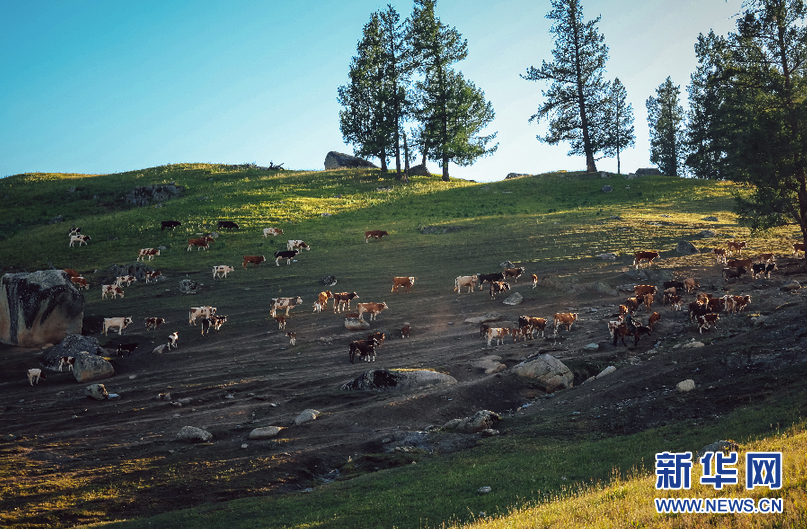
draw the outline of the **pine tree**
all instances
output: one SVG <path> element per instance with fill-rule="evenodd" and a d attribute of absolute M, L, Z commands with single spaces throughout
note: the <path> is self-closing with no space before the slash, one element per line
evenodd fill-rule
<path fill-rule="evenodd" d="M 627 103 L 627 90 L 617 77 L 609 86 L 607 103 L 604 107 L 603 129 L 605 138 L 603 152 L 607 156 L 615 156 L 617 160 L 617 173 L 621 175 L 621 168 L 620 153 L 625 149 L 633 146 L 635 142 L 634 119 L 632 104 Z"/>
<path fill-rule="evenodd" d="M 542 62 L 541 68 L 529 67 L 526 75 L 521 75 L 526 80 L 551 82 L 549 89 L 542 92 L 545 101 L 529 121 L 538 121 L 549 118 L 549 130 L 546 136 L 537 136 L 538 140 L 553 145 L 566 141 L 570 143 L 569 155 L 585 155 L 587 172 L 596 172 L 595 156 L 606 144 L 601 127 L 607 96 L 603 74 L 608 56 L 608 48 L 596 27 L 600 17 L 588 22 L 584 22 L 582 6 L 579 0 L 551 0 L 552 9 L 545 17 L 554 21 L 550 31 L 554 36 L 553 63 Z"/>
<path fill-rule="evenodd" d="M 684 111 L 679 102 L 680 86 L 673 85 L 670 77 L 656 89 L 656 97 L 649 97 L 646 102 L 650 132 L 650 162 L 657 165 L 662 174 L 677 176 L 683 169 L 682 162 L 685 156 L 686 144 L 684 125 Z"/>

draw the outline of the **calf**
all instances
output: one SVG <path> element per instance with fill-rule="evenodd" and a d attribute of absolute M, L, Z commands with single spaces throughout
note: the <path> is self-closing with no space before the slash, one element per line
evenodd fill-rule
<path fill-rule="evenodd" d="M 156 282 L 158 277 L 162 275 L 161 271 L 157 270 L 155 271 L 146 271 L 144 272 L 145 282 L 147 284 L 152 282 Z"/>
<path fill-rule="evenodd" d="M 343 307 L 349 310 L 351 300 L 359 298 L 359 295 L 355 292 L 350 293 L 346 292 L 341 293 L 333 293 L 334 305 L 334 313 L 343 311 Z"/>
<path fill-rule="evenodd" d="M 160 256 L 160 249 L 150 248 L 144 248 L 140 249 L 136 261 L 144 261 L 147 256 L 149 261 L 153 260 L 154 256 Z"/>
<path fill-rule="evenodd" d="M 468 287 L 468 293 L 472 292 L 478 280 L 478 275 L 470 275 L 468 276 L 458 276 L 455 280 L 455 284 L 454 291 L 461 292 L 461 288 Z"/>
<path fill-rule="evenodd" d="M 505 268 L 503 271 L 503 275 L 505 280 L 511 277 L 515 279 L 513 281 L 517 283 L 517 279 L 525 272 L 525 267 L 519 267 L 517 268 Z"/>
<path fill-rule="evenodd" d="M 532 274 L 531 277 L 532 283 L 532 287 L 533 289 L 537 287 L 538 283 L 539 280 L 537 275 L 536 274 Z"/>
<path fill-rule="evenodd" d="M 262 234 L 263 232 L 263 238 L 267 238 L 269 234 L 270 235 L 275 236 L 284 234 L 283 230 L 279 228 L 269 227 L 271 228 L 264 228 Z"/>
<path fill-rule="evenodd" d="M 661 319 L 661 315 L 657 312 L 655 312 L 649 317 L 648 322 L 648 326 L 652 332 L 653 326 Z"/>
<path fill-rule="evenodd" d="M 741 254 L 742 249 L 747 248 L 747 241 L 729 241 L 727 244 L 727 251 L 728 255 L 732 255 L 735 251 Z"/>
<path fill-rule="evenodd" d="M 72 247 L 75 242 L 78 242 L 80 247 L 82 244 L 86 245 L 88 240 L 91 240 L 91 236 L 78 234 L 76 235 L 70 235 L 69 247 Z"/>
<path fill-rule="evenodd" d="M 676 295 L 677 296 L 672 296 L 669 300 L 670 304 L 674 310 L 679 311 L 681 310 L 682 306 L 682 299 L 681 297 Z"/>
<path fill-rule="evenodd" d="M 139 343 L 127 343 L 123 344 L 119 344 L 116 350 L 116 354 L 122 357 L 124 353 L 127 353 L 127 357 L 130 357 L 132 353 L 137 349 Z"/>
<path fill-rule="evenodd" d="M 239 225 L 236 222 L 224 220 L 222 221 L 218 221 L 218 229 L 240 229 Z"/>
<path fill-rule="evenodd" d="M 554 330 L 555 334 L 558 334 L 558 328 L 562 325 L 567 325 L 567 331 L 570 331 L 573 323 L 578 320 L 578 313 L 557 313 L 553 315 Z"/>
<path fill-rule="evenodd" d="M 242 268 L 246 269 L 248 264 L 252 264 L 254 268 L 260 265 L 261 263 L 266 261 L 265 256 L 243 256 Z"/>
<path fill-rule="evenodd" d="M 173 229 L 179 226 L 181 226 L 181 222 L 172 220 L 167 220 L 169 221 L 161 221 L 161 231 L 165 231 L 163 230 L 168 229 L 174 230 Z"/>
<path fill-rule="evenodd" d="M 384 342 L 386 337 L 385 333 L 381 332 L 376 332 L 368 336 L 367 341 L 371 342 L 375 341 L 375 344 L 380 347 Z"/>
<path fill-rule="evenodd" d="M 660 254 L 658 252 L 650 251 L 641 251 L 635 253 L 635 256 L 633 264 L 637 270 L 641 263 L 646 261 L 650 266 L 654 260 L 659 257 Z"/>
<path fill-rule="evenodd" d="M 279 251 L 274 253 L 276 260 L 276 266 L 280 267 L 279 262 L 282 258 L 287 260 L 287 265 L 291 264 L 293 258 L 299 254 L 299 250 L 287 250 L 285 251 Z"/>
<path fill-rule="evenodd" d="M 178 346 L 178 332 L 175 331 L 175 332 L 169 335 L 167 344 L 170 351 L 171 347 L 177 348 Z"/>
<path fill-rule="evenodd" d="M 716 325 L 719 318 L 719 314 L 713 313 L 707 313 L 702 315 L 698 315 L 696 319 L 700 335 L 704 329 L 709 329 L 711 325 L 716 329 Z"/>
<path fill-rule="evenodd" d="M 490 296 L 491 300 L 495 300 L 497 294 L 502 292 L 506 292 L 510 290 L 510 287 L 508 283 L 504 281 L 492 281 L 490 285 Z"/>
<path fill-rule="evenodd" d="M 508 328 L 497 328 L 489 327 L 486 332 L 487 342 L 487 346 L 490 347 L 494 339 L 497 340 L 497 345 L 501 345 L 503 342 L 505 337 L 511 334 L 510 329 Z"/>
<path fill-rule="evenodd" d="M 713 248 L 713 250 L 712 251 L 716 259 L 717 263 L 721 263 L 725 264 L 727 259 L 727 253 L 725 249 L 717 248 Z"/>
<path fill-rule="evenodd" d="M 379 313 L 384 310 L 388 308 L 387 304 L 385 302 L 379 303 L 374 303 L 371 302 L 367 303 L 358 303 L 357 306 L 359 315 L 359 319 L 363 320 L 363 313 L 368 312 L 370 315 L 370 319 L 374 320 Z"/>
<path fill-rule="evenodd" d="M 294 346 L 295 344 L 296 346 L 296 333 L 291 332 L 287 332 L 286 335 L 286 337 L 288 337 L 290 341 L 290 345 Z"/>
<path fill-rule="evenodd" d="M 59 360 L 58 370 L 61 372 L 63 367 L 67 367 L 68 371 L 73 371 L 75 363 L 75 357 L 69 356 L 62 356 Z"/>
<path fill-rule="evenodd" d="M 383 236 L 387 236 L 389 235 L 387 231 L 379 230 L 370 230 L 364 232 L 365 243 L 369 243 L 368 242 L 370 238 L 381 240 Z"/>
<path fill-rule="evenodd" d="M 349 346 L 349 354 L 350 362 L 354 364 L 354 359 L 356 355 L 368 362 L 374 361 L 376 356 L 375 347 L 376 343 L 375 340 L 371 341 L 365 340 L 358 340 L 350 343 Z"/>
<path fill-rule="evenodd" d="M 410 334 L 411 327 L 408 323 L 402 327 L 400 331 L 401 333 L 401 338 L 408 338 Z"/>
<path fill-rule="evenodd" d="M 277 316 L 273 319 L 278 323 L 278 327 L 280 330 L 284 330 L 286 326 L 287 320 L 286 316 L 280 315 L 282 316 Z"/>
<path fill-rule="evenodd" d="M 331 291 L 325 290 L 327 291 L 320 292 L 318 296 L 318 302 L 322 308 L 320 310 L 327 308 L 327 304 L 328 300 L 334 297 Z"/>
<path fill-rule="evenodd" d="M 160 325 L 166 323 L 164 318 L 156 317 L 147 317 L 145 321 L 145 326 L 146 330 L 152 330 L 150 329 L 158 330 Z"/>
<path fill-rule="evenodd" d="M 89 287 L 88 283 L 86 279 L 82 277 L 71 277 L 70 279 L 72 284 L 77 288 L 80 289 L 89 289 Z"/>
<path fill-rule="evenodd" d="M 122 330 L 129 325 L 133 323 L 132 317 L 114 317 L 112 318 L 104 318 L 103 327 L 103 332 L 106 336 L 109 329 L 117 328 L 120 336 L 122 334 Z"/>
<path fill-rule="evenodd" d="M 30 385 L 33 386 L 35 382 L 37 385 L 40 378 L 47 379 L 46 375 L 41 369 L 37 368 L 32 368 L 27 370 L 27 375 Z"/>
<path fill-rule="evenodd" d="M 113 299 L 120 295 L 122 299 L 124 297 L 124 293 L 122 289 L 116 285 L 102 285 L 102 299 L 106 299 L 107 294 L 111 295 Z"/>
<path fill-rule="evenodd" d="M 303 250 L 310 251 L 310 246 L 301 240 L 287 240 L 287 250 L 291 251 L 292 250 L 298 250 L 302 251 Z"/>
<path fill-rule="evenodd" d="M 321 302 L 318 300 L 313 303 L 313 312 L 316 313 L 321 313 L 325 307 L 325 305 Z"/>
<path fill-rule="evenodd" d="M 226 278 L 229 273 L 234 271 L 233 267 L 226 265 L 218 265 L 213 267 L 212 271 L 214 279 L 219 278 Z"/>
<path fill-rule="evenodd" d="M 400 287 L 405 287 L 407 293 L 409 293 L 416 279 L 415 277 L 394 277 L 392 286 L 391 291 L 397 293 Z"/>

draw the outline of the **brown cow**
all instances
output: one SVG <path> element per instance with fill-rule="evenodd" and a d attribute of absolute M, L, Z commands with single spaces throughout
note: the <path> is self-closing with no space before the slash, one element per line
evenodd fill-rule
<path fill-rule="evenodd" d="M 747 241 L 729 241 L 727 244 L 727 251 L 728 255 L 733 255 L 734 251 L 736 251 L 741 254 L 742 249 L 747 248 Z"/>
<path fill-rule="evenodd" d="M 487 341 L 487 346 L 490 347 L 493 340 L 496 339 L 497 341 L 497 345 L 501 345 L 503 342 L 505 337 L 511 334 L 511 330 L 508 328 L 491 328 L 493 327 L 487 329 L 486 333 Z"/>
<path fill-rule="evenodd" d="M 727 261 L 727 267 L 732 268 L 736 268 L 743 267 L 748 270 L 752 269 L 753 263 L 753 259 L 733 259 Z"/>
<path fill-rule="evenodd" d="M 242 268 L 246 269 L 248 264 L 252 264 L 253 268 L 259 266 L 259 264 L 266 261 L 265 256 L 243 256 Z"/>
<path fill-rule="evenodd" d="M 654 297 L 653 294 L 647 293 L 641 298 L 646 309 L 646 311 L 650 311 L 650 307 L 651 308 L 654 301 Z"/>
<path fill-rule="evenodd" d="M 567 331 L 570 331 L 573 323 L 578 320 L 578 313 L 556 313 L 553 317 L 555 334 L 557 334 L 558 328 L 562 325 L 567 325 Z"/>
<path fill-rule="evenodd" d="M 81 273 L 80 275 L 76 270 L 72 269 L 63 269 L 64 272 L 70 277 L 81 277 Z"/>
<path fill-rule="evenodd" d="M 187 251 L 191 251 L 192 247 L 196 247 L 198 251 L 200 249 L 209 250 L 209 243 L 213 242 L 214 238 L 204 236 L 200 238 L 189 239 L 188 244 Z"/>
<path fill-rule="evenodd" d="M 333 298 L 333 295 L 331 291 L 325 290 L 327 291 L 320 292 L 318 296 L 318 301 L 321 306 L 321 310 L 327 308 L 327 304 L 328 300 Z"/>
<path fill-rule="evenodd" d="M 350 293 L 346 292 L 341 293 L 333 293 L 334 305 L 334 313 L 342 311 L 343 307 L 349 310 L 351 300 L 359 298 L 359 295 L 355 292 Z"/>
<path fill-rule="evenodd" d="M 385 302 L 379 303 L 367 302 L 369 303 L 358 303 L 357 306 L 358 311 L 360 320 L 363 320 L 363 313 L 366 312 L 370 314 L 370 319 L 374 320 L 379 313 L 384 310 L 388 308 L 387 304 Z"/>
<path fill-rule="evenodd" d="M 708 313 L 697 316 L 697 322 L 700 335 L 704 329 L 709 329 L 712 324 L 716 330 L 716 325 L 719 318 L 719 314 L 713 313 Z"/>
<path fill-rule="evenodd" d="M 686 278 L 683 282 L 686 292 L 689 293 L 693 290 L 700 287 L 699 283 L 696 279 L 692 278 Z"/>
<path fill-rule="evenodd" d="M 634 291 L 637 298 L 643 298 L 644 295 L 649 293 L 655 296 L 657 289 L 654 285 L 634 285 Z"/>
<path fill-rule="evenodd" d="M 657 312 L 653 312 L 653 314 L 649 317 L 648 322 L 648 326 L 651 330 L 652 332 L 654 324 L 658 322 L 661 318 L 661 315 Z"/>
<path fill-rule="evenodd" d="M 725 264 L 726 262 L 727 257 L 727 253 L 725 249 L 718 248 L 714 248 L 712 251 L 715 256 L 717 263 L 721 263 Z"/>
<path fill-rule="evenodd" d="M 409 293 L 417 277 L 394 277 L 391 292 L 398 293 L 398 289 L 401 287 L 405 287 L 407 293 Z"/>
<path fill-rule="evenodd" d="M 163 318 L 155 317 L 147 317 L 145 321 L 145 328 L 148 330 L 154 329 L 158 330 L 160 325 L 165 323 L 165 320 Z"/>
<path fill-rule="evenodd" d="M 798 257 L 798 253 L 805 253 L 805 243 L 801 242 L 803 243 L 794 243 L 793 245 L 793 249 L 792 256 L 796 258 Z"/>
<path fill-rule="evenodd" d="M 379 240 L 381 240 L 383 236 L 387 236 L 389 235 L 387 231 L 379 230 L 370 230 L 364 232 L 365 243 L 368 243 L 369 239 L 372 238 Z"/>
<path fill-rule="evenodd" d="M 517 279 L 525 272 L 525 267 L 519 267 L 517 268 L 505 268 L 503 271 L 505 281 L 506 280 L 511 277 L 515 279 L 513 281 L 517 283 Z"/>
<path fill-rule="evenodd" d="M 647 261 L 648 265 L 652 265 L 653 260 L 659 257 L 660 254 L 658 252 L 648 251 L 641 251 L 635 253 L 635 257 L 633 263 L 637 270 L 639 266 L 643 261 Z"/>
<path fill-rule="evenodd" d="M 136 261 L 144 261 L 147 256 L 149 261 L 153 260 L 154 256 L 160 256 L 160 250 L 153 248 L 143 248 L 145 249 L 140 249 Z"/>
<path fill-rule="evenodd" d="M 89 289 L 89 287 L 88 283 L 86 279 L 82 277 L 71 277 L 70 279 L 73 284 L 79 289 L 83 288 L 85 289 Z"/>
<path fill-rule="evenodd" d="M 506 292 L 510 290 L 510 287 L 508 283 L 504 281 L 492 281 L 490 285 L 490 296 L 491 300 L 495 300 L 497 294 L 502 292 Z"/>

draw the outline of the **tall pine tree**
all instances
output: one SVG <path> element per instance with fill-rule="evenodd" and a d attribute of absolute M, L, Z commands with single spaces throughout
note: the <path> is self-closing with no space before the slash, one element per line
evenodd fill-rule
<path fill-rule="evenodd" d="M 608 48 L 596 27 L 600 17 L 588 22 L 584 22 L 582 5 L 579 0 L 551 0 L 552 9 L 545 17 L 554 21 L 550 31 L 554 35 L 553 63 L 543 61 L 540 68 L 528 67 L 526 75 L 521 75 L 526 80 L 551 82 L 549 89 L 543 92 L 544 102 L 535 114 L 530 117 L 530 122 L 549 118 L 549 130 L 546 136 L 536 136 L 539 140 L 554 145 L 566 140 L 570 145 L 569 155 L 585 155 L 587 172 L 596 172 L 595 156 L 605 145 L 602 128 L 604 106 L 607 100 L 606 83 L 602 77 L 608 57 Z"/>
<path fill-rule="evenodd" d="M 685 156 L 687 146 L 684 125 L 684 111 L 679 102 L 680 87 L 673 84 L 669 76 L 656 90 L 656 97 L 649 97 L 646 101 L 648 123 L 650 130 L 650 162 L 656 164 L 661 172 L 667 175 L 676 176 L 684 170 L 682 162 Z"/>
<path fill-rule="evenodd" d="M 621 168 L 620 153 L 625 149 L 633 146 L 635 142 L 634 119 L 632 104 L 627 103 L 627 90 L 617 77 L 610 85 L 607 92 L 608 96 L 604 109 L 603 128 L 604 142 L 603 153 L 607 156 L 615 156 L 617 160 L 617 173 L 621 175 Z"/>

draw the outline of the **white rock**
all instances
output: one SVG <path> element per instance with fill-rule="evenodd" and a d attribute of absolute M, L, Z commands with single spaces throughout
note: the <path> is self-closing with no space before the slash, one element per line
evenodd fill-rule
<path fill-rule="evenodd" d="M 250 432 L 249 439 L 256 440 L 272 438 L 278 435 L 282 428 L 275 426 L 267 426 L 269 427 L 257 428 Z"/>
<path fill-rule="evenodd" d="M 695 383 L 692 379 L 688 379 L 678 383 L 675 388 L 680 392 L 687 392 L 692 391 L 695 387 Z"/>
<path fill-rule="evenodd" d="M 295 425 L 297 425 L 314 420 L 320 415 L 319 411 L 312 409 L 306 409 L 297 417 L 293 421 Z"/>
<path fill-rule="evenodd" d="M 483 486 L 478 489 L 478 492 L 481 494 L 489 494 L 492 490 L 493 489 L 489 486 Z"/>
<path fill-rule="evenodd" d="M 191 442 L 209 442 L 213 437 L 211 433 L 201 428 L 189 426 L 184 426 L 177 435 L 177 440 L 181 440 Z"/>

